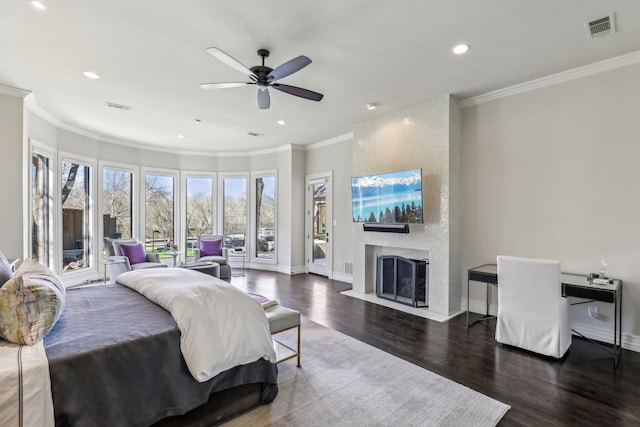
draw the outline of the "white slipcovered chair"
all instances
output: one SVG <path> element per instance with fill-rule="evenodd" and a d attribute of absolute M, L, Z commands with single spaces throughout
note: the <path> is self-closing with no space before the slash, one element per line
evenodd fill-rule
<path fill-rule="evenodd" d="M 208 261 L 218 263 L 220 266 L 220 278 L 222 279 L 231 277 L 231 267 L 229 263 L 228 250 L 224 245 L 224 236 L 220 235 L 211 235 L 209 236 L 198 236 L 196 248 L 193 249 L 194 259 L 199 262 L 204 262 Z M 209 242 L 219 242 L 220 248 L 221 248 L 220 255 L 205 255 L 202 251 L 204 241 Z"/>
<path fill-rule="evenodd" d="M 110 283 L 115 283 L 118 276 L 127 271 L 149 268 L 167 267 L 166 264 L 161 263 L 158 253 L 147 253 L 145 262 L 136 263 L 134 264 L 130 263 L 129 258 L 123 255 L 120 248 L 120 244 L 135 244 L 139 243 L 137 239 L 115 239 L 105 238 L 104 243 L 106 254 L 106 262 L 109 268 Z"/>
<path fill-rule="evenodd" d="M 561 358 L 570 347 L 572 339 L 570 320 L 569 301 L 561 296 L 561 270 L 559 261 L 503 256 L 497 256 L 498 284 L 498 310 L 495 337 L 498 342 L 522 348 L 540 354 L 557 358 Z"/>

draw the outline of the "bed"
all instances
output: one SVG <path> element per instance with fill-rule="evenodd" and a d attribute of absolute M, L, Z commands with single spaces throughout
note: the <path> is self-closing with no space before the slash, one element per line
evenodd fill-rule
<path fill-rule="evenodd" d="M 208 424 L 243 411 L 260 403 L 265 404 L 271 402 L 277 394 L 277 366 L 269 358 L 259 357 L 217 373 L 209 380 L 199 381 L 194 378 L 192 366 L 186 362 L 181 348 L 185 345 L 180 325 L 169 312 L 140 293 L 119 284 L 67 290 L 65 308 L 56 324 L 43 340 L 49 366 L 56 426 L 127 426 Z M 197 279 L 219 280 L 196 272 L 187 272 L 184 283 Z M 212 330 L 224 326 L 224 316 L 215 316 L 210 326 Z M 188 413 L 187 417 L 171 418 Z M 184 269 L 157 269 L 167 271 Z"/>

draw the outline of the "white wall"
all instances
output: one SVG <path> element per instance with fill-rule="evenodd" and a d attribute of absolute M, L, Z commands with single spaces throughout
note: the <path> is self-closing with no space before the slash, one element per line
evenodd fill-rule
<path fill-rule="evenodd" d="M 328 224 L 332 241 L 332 265 L 334 278 L 351 281 L 351 275 L 345 275 L 344 265 L 346 261 L 353 262 L 353 229 L 351 211 L 351 187 L 353 152 L 353 138 L 329 145 L 324 145 L 307 151 L 306 162 L 306 175 L 310 175 L 332 171 L 332 199 L 333 207 L 332 214 L 335 225 Z"/>
<path fill-rule="evenodd" d="M 4 253 L 7 258 L 24 258 L 24 246 L 23 231 L 27 224 L 23 217 L 24 189 L 22 183 L 23 165 L 23 97 L 18 95 L 9 95 L 0 90 L 0 180 L 2 184 L 0 188 L 0 202 L 2 206 L 2 213 L 0 223 L 0 251 Z"/>
<path fill-rule="evenodd" d="M 494 261 L 499 254 L 557 259 L 561 261 L 563 271 L 581 273 L 598 272 L 601 260 L 607 260 L 609 275 L 624 280 L 623 305 L 623 344 L 640 350 L 640 194 L 637 187 L 640 182 L 640 116 L 637 109 L 640 95 L 640 64 L 626 67 L 468 107 L 463 110 L 463 204 L 463 264 L 464 278 L 467 268 Z M 596 337 L 611 340 L 612 306 L 602 303 L 600 320 L 588 320 L 584 306 L 575 310 L 573 321 L 580 323 Z M 480 286 L 472 286 L 472 299 L 484 300 Z"/>

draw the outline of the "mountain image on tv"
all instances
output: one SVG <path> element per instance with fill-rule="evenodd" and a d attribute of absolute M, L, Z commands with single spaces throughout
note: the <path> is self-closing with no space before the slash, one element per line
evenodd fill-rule
<path fill-rule="evenodd" d="M 422 174 L 420 168 L 406 171 L 365 176 L 352 178 L 352 214 L 354 222 L 381 223 L 423 223 Z"/>

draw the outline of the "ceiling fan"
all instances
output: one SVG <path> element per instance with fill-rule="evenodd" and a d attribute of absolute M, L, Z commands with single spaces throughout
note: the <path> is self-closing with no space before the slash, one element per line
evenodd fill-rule
<path fill-rule="evenodd" d="M 257 101 L 260 109 L 269 109 L 270 105 L 270 97 L 268 88 L 273 88 L 283 92 L 303 98 L 315 101 L 319 101 L 323 98 L 322 94 L 306 89 L 298 87 L 277 83 L 277 81 L 298 71 L 310 64 L 312 61 L 307 57 L 303 55 L 297 57 L 273 69 L 269 67 L 265 66 L 265 58 L 269 57 L 269 51 L 265 49 L 260 49 L 256 52 L 262 59 L 262 64 L 248 68 L 221 50 L 215 47 L 212 47 L 205 50 L 210 54 L 224 63 L 237 70 L 247 75 L 251 81 L 247 82 L 238 82 L 204 83 L 199 86 L 204 89 L 219 89 L 237 87 L 248 85 L 258 85 L 258 90 Z"/>

